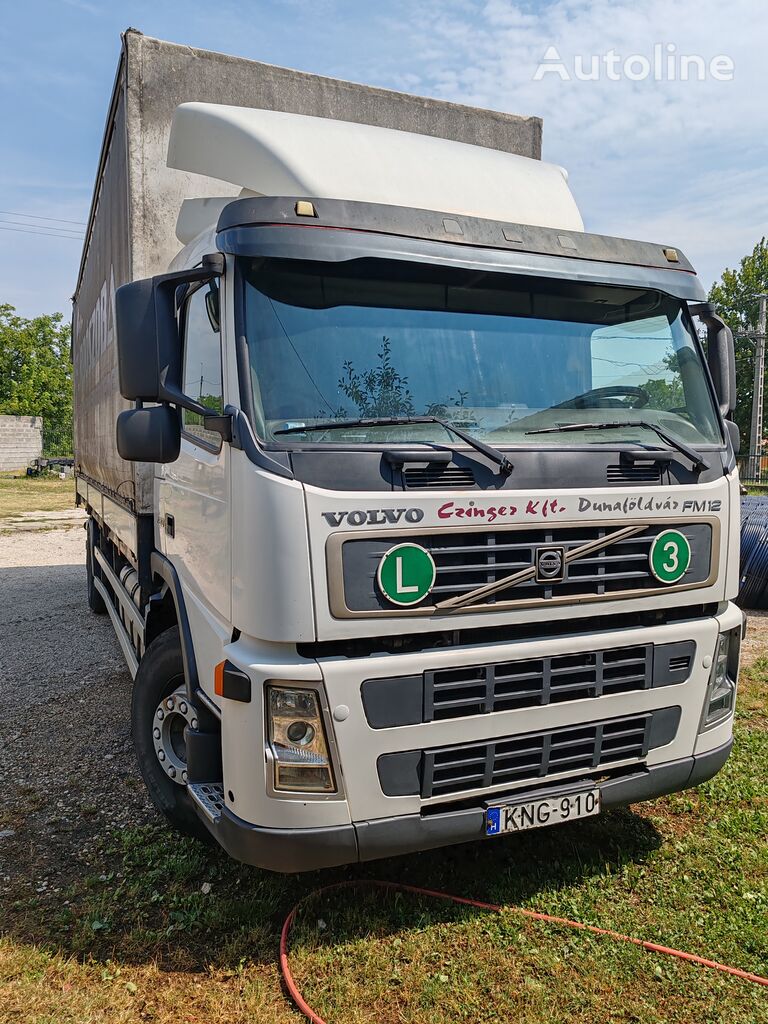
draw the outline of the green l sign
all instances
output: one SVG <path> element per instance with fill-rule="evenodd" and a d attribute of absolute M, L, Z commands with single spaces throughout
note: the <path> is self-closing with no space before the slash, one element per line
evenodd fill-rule
<path fill-rule="evenodd" d="M 377 575 L 378 584 L 384 596 L 393 604 L 404 606 L 415 605 L 424 599 L 432 589 L 436 576 L 436 568 L 430 553 L 420 546 L 412 543 L 403 543 L 392 548 L 384 554 L 379 564 Z"/>
<path fill-rule="evenodd" d="M 651 546 L 649 557 L 651 572 L 660 582 L 671 584 L 681 579 L 689 567 L 691 559 L 691 549 L 688 539 L 680 532 L 676 530 L 666 530 L 657 535 Z"/>

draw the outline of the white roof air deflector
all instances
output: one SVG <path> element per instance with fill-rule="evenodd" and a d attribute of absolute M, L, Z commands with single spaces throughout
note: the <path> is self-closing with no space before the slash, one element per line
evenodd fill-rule
<path fill-rule="evenodd" d="M 168 151 L 167 166 L 226 181 L 258 194 L 352 200 L 429 210 L 581 232 L 584 225 L 561 167 L 505 152 L 424 135 L 361 124 L 276 111 L 202 103 L 184 103 L 174 113 Z"/>

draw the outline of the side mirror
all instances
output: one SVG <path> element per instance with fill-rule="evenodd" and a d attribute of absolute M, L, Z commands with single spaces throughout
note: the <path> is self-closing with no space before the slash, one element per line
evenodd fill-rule
<path fill-rule="evenodd" d="M 713 305 L 706 303 L 689 307 L 690 313 L 699 317 L 707 329 L 707 361 L 722 415 L 727 419 L 736 407 L 736 384 L 735 349 L 732 331 L 717 313 Z"/>
<path fill-rule="evenodd" d="M 224 257 L 219 253 L 204 257 L 201 267 L 140 280 L 121 286 L 115 292 L 115 317 L 120 391 L 124 398 L 135 401 L 183 403 L 181 380 L 182 347 L 176 315 L 176 294 L 180 286 L 219 277 L 224 271 Z"/>
<path fill-rule="evenodd" d="M 174 346 L 170 346 L 171 352 L 161 352 L 155 279 L 143 279 L 123 285 L 115 291 L 115 316 L 119 383 L 120 391 L 124 398 L 141 401 L 159 401 L 161 388 L 160 377 L 160 365 L 172 361 Z"/>
<path fill-rule="evenodd" d="M 727 419 L 725 423 L 731 443 L 733 449 L 734 455 L 739 455 L 741 444 L 740 432 L 738 426 L 734 421 Z"/>
<path fill-rule="evenodd" d="M 164 463 L 174 462 L 179 457 L 181 438 L 181 427 L 179 411 L 167 405 L 158 405 L 127 410 L 120 413 L 117 418 L 116 435 L 118 453 L 123 459 L 130 461 Z"/>

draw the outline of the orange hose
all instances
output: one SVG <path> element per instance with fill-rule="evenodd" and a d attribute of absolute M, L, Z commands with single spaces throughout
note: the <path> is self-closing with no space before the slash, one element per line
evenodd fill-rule
<path fill-rule="evenodd" d="M 279 953 L 280 968 L 288 993 L 298 1008 L 312 1024 L 327 1024 L 305 1001 L 294 979 L 288 963 L 288 939 L 300 907 L 312 897 L 343 888 L 369 886 L 426 896 L 497 913 L 507 909 L 526 917 L 545 922 L 578 929 L 632 944 L 651 952 L 667 955 L 729 974 L 740 979 L 768 987 L 768 978 L 696 955 L 623 934 L 618 932 L 548 914 L 516 907 L 506 908 L 498 905 L 412 885 L 376 880 L 348 880 L 320 888 L 307 895 L 294 906 L 284 921 L 281 931 Z"/>

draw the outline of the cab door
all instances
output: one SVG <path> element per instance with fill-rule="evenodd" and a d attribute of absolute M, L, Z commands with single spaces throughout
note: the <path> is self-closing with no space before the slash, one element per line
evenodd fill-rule
<path fill-rule="evenodd" d="M 229 621 L 231 613 L 231 571 L 229 469 L 229 448 L 217 433 L 205 429 L 201 415 L 183 409 L 181 450 L 178 460 L 163 467 L 158 498 L 159 528 L 165 552 L 175 566 L 184 590 L 194 592 L 216 617 Z M 183 392 L 218 413 L 224 409 L 220 293 L 217 281 L 203 283 L 187 292 L 179 309 L 179 324 L 183 350 Z"/>

